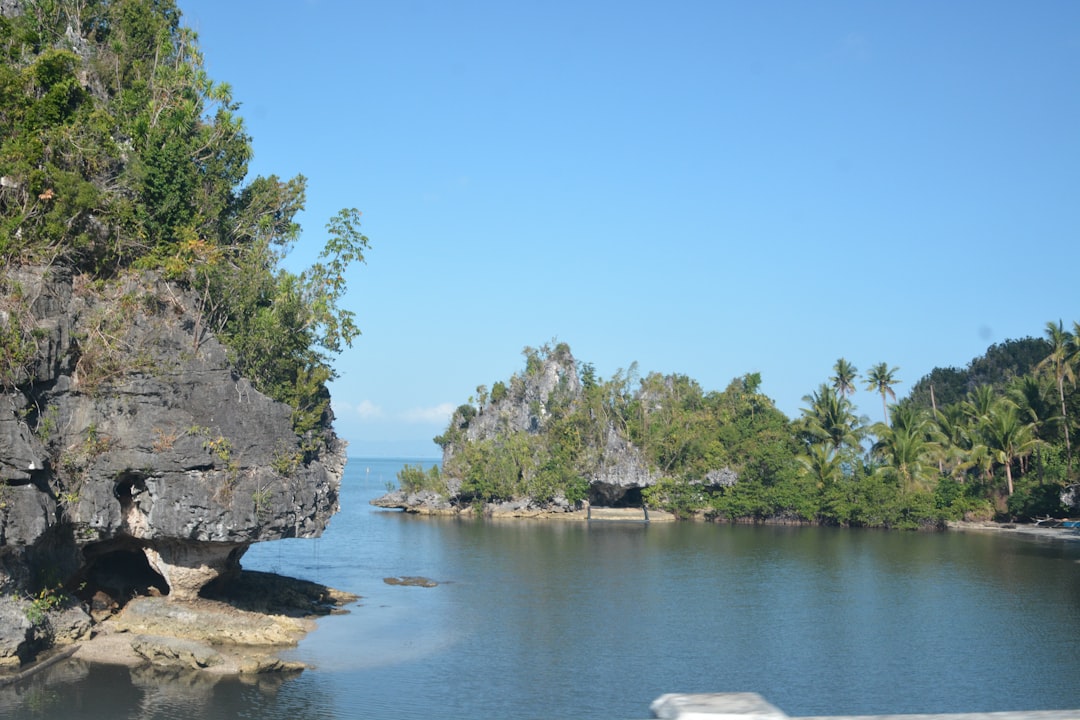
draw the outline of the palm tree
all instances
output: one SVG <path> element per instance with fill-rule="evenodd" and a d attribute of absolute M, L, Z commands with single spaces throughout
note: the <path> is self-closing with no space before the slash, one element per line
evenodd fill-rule
<path fill-rule="evenodd" d="M 871 452 L 886 463 L 881 471 L 895 477 L 902 490 L 924 490 L 931 486 L 939 472 L 933 459 L 939 446 L 936 440 L 936 427 L 926 411 L 909 405 L 897 405 L 893 407 L 891 425 L 879 423 L 873 429 L 878 438 Z"/>
<path fill-rule="evenodd" d="M 801 466 L 803 474 L 812 478 L 818 489 L 822 489 L 833 486 L 843 478 L 842 457 L 826 444 L 815 444 L 808 447 L 805 455 L 800 455 L 797 459 Z"/>
<path fill-rule="evenodd" d="M 843 358 L 839 358 L 834 366 L 834 375 L 831 379 L 833 383 L 833 388 L 842 396 L 847 396 L 853 394 L 856 388 L 854 384 L 857 376 L 857 368 Z"/>
<path fill-rule="evenodd" d="M 968 470 L 979 465 L 981 448 L 972 429 L 970 418 L 962 403 L 952 403 L 934 413 L 938 428 L 937 435 L 939 439 L 938 454 L 941 469 L 962 482 Z"/>
<path fill-rule="evenodd" d="M 860 420 L 854 413 L 851 401 L 826 384 L 822 384 L 814 393 L 803 397 L 803 401 L 809 403 L 809 408 L 801 409 L 804 430 L 809 437 L 811 444 L 822 442 L 827 444 L 835 451 L 858 448 L 864 435 L 864 429 Z"/>
<path fill-rule="evenodd" d="M 895 377 L 898 367 L 889 368 L 886 362 L 872 366 L 866 377 L 867 390 L 881 393 L 884 417 L 887 424 L 889 419 L 886 401 L 886 396 L 890 397 L 895 400 L 896 396 L 891 387 L 901 381 Z"/>
<path fill-rule="evenodd" d="M 1056 325 L 1051 321 L 1046 324 L 1046 335 L 1051 347 L 1050 353 L 1036 366 L 1036 370 L 1051 369 L 1057 384 L 1058 393 L 1061 405 L 1061 414 L 1067 454 L 1067 471 L 1071 474 L 1072 458 L 1068 419 L 1066 408 L 1064 389 L 1064 382 L 1067 378 L 1071 383 L 1075 383 L 1076 376 L 1072 366 L 1077 354 L 1077 339 L 1073 334 L 1064 329 L 1063 324 L 1060 320 Z"/>
<path fill-rule="evenodd" d="M 965 414 L 972 423 L 979 423 L 990 414 L 999 399 L 991 385 L 979 385 L 968 393 L 965 400 L 960 403 Z"/>
<path fill-rule="evenodd" d="M 1045 442 L 1047 431 L 1061 421 L 1060 413 L 1056 405 L 1056 400 L 1048 383 L 1039 376 L 1028 374 L 1013 380 L 1007 388 L 1007 396 L 1016 406 L 1022 420 L 1031 424 L 1036 438 Z M 1036 446 L 1036 458 L 1041 483 L 1043 470 L 1040 448 Z"/>
<path fill-rule="evenodd" d="M 1012 471 L 1012 462 L 1030 455 L 1038 443 L 1032 422 L 1025 424 L 1022 420 L 1015 404 L 1007 400 L 1001 400 L 995 404 L 980 426 L 981 432 L 991 453 L 993 460 L 1004 467 L 1006 474 L 1008 496 L 1012 495 L 1014 491 Z"/>

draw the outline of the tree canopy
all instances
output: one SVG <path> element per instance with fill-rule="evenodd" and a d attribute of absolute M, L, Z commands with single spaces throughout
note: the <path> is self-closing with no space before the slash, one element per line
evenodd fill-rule
<path fill-rule="evenodd" d="M 835 364 L 834 375 L 805 397 L 801 417 L 791 422 L 760 389 L 761 376 L 754 372 L 735 379 L 722 391 L 707 391 L 687 375 L 638 374 L 636 363 L 605 381 L 588 362 L 575 365 L 582 393 L 552 393 L 543 402 L 534 398 L 530 413 L 543 420 L 523 431 L 506 424 L 501 431 L 472 442 L 468 427 L 505 410 L 485 404 L 527 394 L 524 379 L 541 371 L 551 357 L 571 357 L 567 346 L 526 348 L 526 371 L 492 385 L 495 390 L 460 408 L 438 443 L 453 450 L 442 474 L 411 469 L 401 477 L 404 486 L 446 491 L 446 476 L 463 477 L 462 494 L 476 503 L 526 496 L 543 501 L 554 496 L 581 497 L 590 478 L 599 477 L 613 433 L 642 455 L 656 481 L 643 491 L 643 501 L 681 514 L 736 520 L 803 522 L 852 526 L 923 527 L 960 519 L 1025 519 L 1065 513 L 1059 501 L 1063 486 L 1078 479 L 1072 471 L 1069 429 L 1080 411 L 1080 396 L 1075 381 L 1080 369 L 1080 322 L 1069 332 L 1061 322 L 1047 325 L 1048 342 L 1027 339 L 990 346 L 985 356 L 971 360 L 971 373 L 956 387 L 972 387 L 961 394 L 953 389 L 930 401 L 926 390 L 938 379 L 965 371 L 936 369 L 918 382 L 911 396 L 894 403 L 897 369 L 883 362 L 873 365 L 861 381 L 882 397 L 885 417 L 876 424 L 857 414 L 848 396 L 857 378 L 857 369 L 843 358 Z"/>
<path fill-rule="evenodd" d="M 200 331 L 215 331 L 227 345 L 239 370 L 250 377 L 261 390 L 294 406 L 297 431 L 307 433 L 328 421 L 325 382 L 333 375 L 328 356 L 352 342 L 358 332 L 352 314 L 340 306 L 347 267 L 362 260 L 369 241 L 360 231 L 358 210 L 345 208 L 327 224 L 328 241 L 319 262 L 299 275 L 282 270 L 279 263 L 301 234 L 295 215 L 304 208 L 306 178 L 247 177 L 253 148 L 228 84 L 213 81 L 206 73 L 196 34 L 184 25 L 174 0 L 42 0 L 23 4 L 22 12 L 0 19 L 0 261 L 6 264 L 62 264 L 104 282 L 130 271 L 152 270 L 193 290 L 200 296 Z"/>

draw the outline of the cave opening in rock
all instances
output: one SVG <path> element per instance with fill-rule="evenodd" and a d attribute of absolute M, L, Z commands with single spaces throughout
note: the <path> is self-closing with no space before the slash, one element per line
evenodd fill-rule
<path fill-rule="evenodd" d="M 132 503 L 134 497 L 141 493 L 146 491 L 145 477 L 139 473 L 127 472 L 122 474 L 117 478 L 113 492 L 120 504 L 122 509 L 127 509 Z"/>
<path fill-rule="evenodd" d="M 642 508 L 644 499 L 640 488 L 625 488 L 607 485 L 594 485 L 589 492 L 589 504 L 596 507 L 629 508 Z"/>
<path fill-rule="evenodd" d="M 619 498 L 612 503 L 612 507 L 625 508 L 641 508 L 643 503 L 643 496 L 640 488 L 629 488 L 629 489 Z"/>
<path fill-rule="evenodd" d="M 169 587 L 164 577 L 152 568 L 139 545 L 129 542 L 106 542 L 88 544 L 83 552 L 86 563 L 80 575 L 81 579 L 79 594 L 81 598 L 96 605 L 110 602 L 119 607 L 136 596 L 159 595 L 169 595 Z"/>

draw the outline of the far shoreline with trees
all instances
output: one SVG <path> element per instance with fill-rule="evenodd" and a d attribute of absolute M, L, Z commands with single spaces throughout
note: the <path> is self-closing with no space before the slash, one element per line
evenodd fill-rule
<path fill-rule="evenodd" d="M 1078 481 L 1072 445 L 1080 403 L 1076 381 L 1080 363 L 1080 321 L 1070 330 L 1061 321 L 1045 323 L 1044 338 L 1028 337 L 996 344 L 963 368 L 936 368 L 915 383 L 906 397 L 896 397 L 901 369 L 881 361 L 863 373 L 845 358 L 838 358 L 830 378 L 804 397 L 800 417 L 790 420 L 760 388 L 762 378 L 755 372 L 736 378 L 722 391 L 707 391 L 685 375 L 639 374 L 635 363 L 606 380 L 597 377 L 593 365 L 576 361 L 565 342 L 524 349 L 526 370 L 491 386 L 480 385 L 475 396 L 456 410 L 446 431 L 434 440 L 444 449 L 443 469 L 406 466 L 398 477 L 403 493 L 432 493 L 454 508 L 483 514 L 508 503 L 564 509 L 605 502 L 596 485 L 611 469 L 613 446 L 647 466 L 632 501 L 688 518 L 735 522 L 785 522 L 850 527 L 939 528 L 956 521 L 1022 522 L 1067 516 L 1061 493 Z M 850 396 L 859 385 L 881 396 L 881 420 L 858 415 Z M 551 375 L 550 392 L 538 393 L 530 383 L 541 374 Z"/>

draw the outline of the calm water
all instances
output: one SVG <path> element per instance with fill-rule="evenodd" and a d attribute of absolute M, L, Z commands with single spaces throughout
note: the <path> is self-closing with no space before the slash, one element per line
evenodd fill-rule
<path fill-rule="evenodd" d="M 646 718 L 650 701 L 664 692 L 755 691 L 791 715 L 939 712 L 1080 708 L 1080 543 L 1047 542 L 977 534 L 927 534 L 689 524 L 494 522 L 423 519 L 371 508 L 367 502 L 395 478 L 400 461 L 351 460 L 343 482 L 342 511 L 322 540 L 273 542 L 251 549 L 244 566 L 317 580 L 364 596 L 348 615 L 327 618 L 292 654 L 315 668 L 287 681 L 207 683 L 197 675 L 165 676 L 69 663 L 20 687 L 0 690 L 0 716 L 20 718 L 352 718 Z M 441 582 L 436 588 L 390 586 L 382 578 L 418 574 Z"/>

